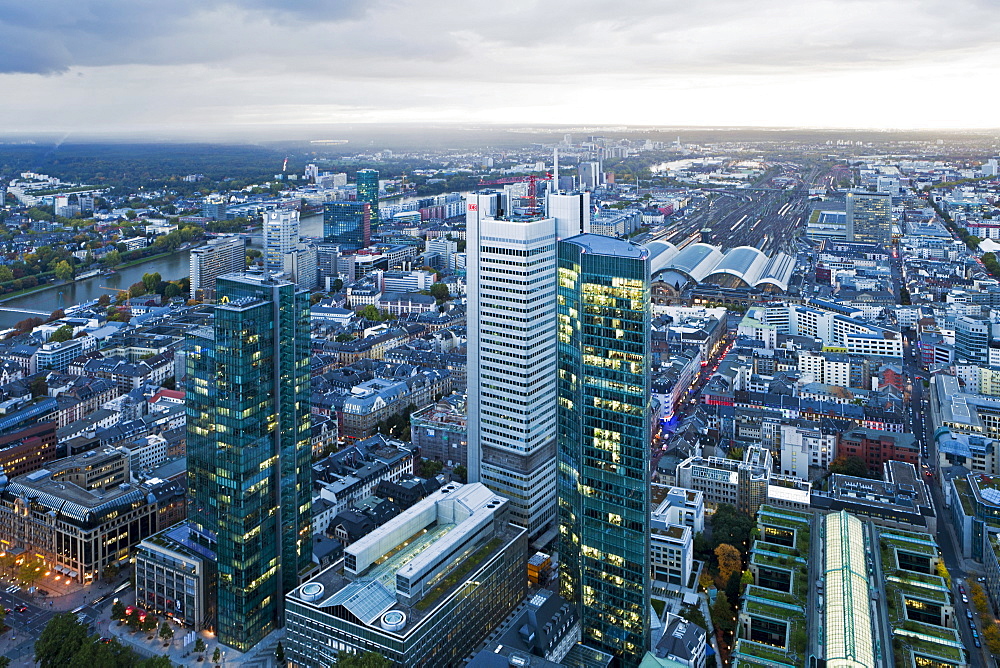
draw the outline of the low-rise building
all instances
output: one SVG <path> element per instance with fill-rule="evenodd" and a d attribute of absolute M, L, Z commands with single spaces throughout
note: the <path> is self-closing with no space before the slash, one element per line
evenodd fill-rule
<path fill-rule="evenodd" d="M 509 502 L 478 483 L 463 485 L 451 483 L 345 549 L 344 569 L 328 568 L 287 595 L 285 651 L 296 665 L 311 668 L 335 664 L 340 654 L 375 651 L 397 665 L 445 668 L 471 653 L 493 629 L 497 628 L 524 597 L 526 590 L 526 530 L 510 523 Z"/>
<path fill-rule="evenodd" d="M 468 443 L 466 405 L 465 397 L 452 394 L 433 404 L 413 413 L 410 418 L 411 443 L 422 457 L 443 462 L 449 466 L 468 466 Z"/>

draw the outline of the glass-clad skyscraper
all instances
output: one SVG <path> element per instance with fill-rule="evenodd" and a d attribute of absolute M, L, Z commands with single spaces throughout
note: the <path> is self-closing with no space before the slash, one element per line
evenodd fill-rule
<path fill-rule="evenodd" d="M 370 169 L 363 169 L 358 171 L 356 176 L 357 196 L 357 200 L 366 202 L 370 205 L 371 215 L 371 224 L 373 228 L 377 229 L 380 223 L 379 206 L 379 171 Z"/>
<path fill-rule="evenodd" d="M 357 250 L 369 247 L 371 236 L 371 207 L 368 202 L 358 201 L 332 201 L 324 204 L 324 242 L 337 244 L 344 250 Z"/>
<path fill-rule="evenodd" d="M 309 413 L 310 381 L 309 294 L 292 283 L 273 279 L 268 273 L 224 274 L 216 280 L 217 304 L 212 325 L 192 332 L 187 360 L 188 389 L 186 401 L 188 426 L 187 450 L 189 507 L 188 520 L 214 539 L 218 573 L 216 631 L 221 642 L 244 652 L 282 624 L 284 595 L 298 584 L 299 574 L 311 564 L 310 516 L 311 510 L 310 426 Z"/>
<path fill-rule="evenodd" d="M 850 192 L 845 195 L 847 227 L 847 241 L 853 241 L 875 243 L 886 245 L 890 244 L 892 240 L 892 199 L 889 193 L 863 192 Z"/>
<path fill-rule="evenodd" d="M 650 269 L 648 251 L 627 241 L 598 235 L 583 234 L 558 242 L 558 388 L 559 414 L 558 495 L 562 594 L 580 607 L 584 643 L 619 655 L 623 666 L 637 667 L 650 643 L 649 523 L 650 519 L 650 380 L 647 366 L 650 352 Z"/>

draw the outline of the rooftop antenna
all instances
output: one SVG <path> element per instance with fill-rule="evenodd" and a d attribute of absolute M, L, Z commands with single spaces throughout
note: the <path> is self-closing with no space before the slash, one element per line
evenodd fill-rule
<path fill-rule="evenodd" d="M 553 188 L 550 190 L 554 193 L 558 193 L 560 189 L 559 182 L 559 154 L 558 145 L 554 149 L 553 183 Z"/>

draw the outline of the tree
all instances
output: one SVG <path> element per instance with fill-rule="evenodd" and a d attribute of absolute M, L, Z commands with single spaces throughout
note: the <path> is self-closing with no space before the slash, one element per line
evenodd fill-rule
<path fill-rule="evenodd" d="M 710 610 L 713 623 L 719 629 L 725 631 L 731 631 L 735 629 L 735 622 L 733 618 L 734 612 L 726 594 L 724 591 L 719 591 L 716 596 L 716 599 Z"/>
<path fill-rule="evenodd" d="M 90 638 L 86 627 L 71 613 L 59 613 L 52 618 L 43 630 L 34 646 L 34 658 L 41 668 L 60 668 L 71 665 L 73 659 Z"/>
<path fill-rule="evenodd" d="M 729 600 L 736 601 L 739 599 L 742 589 L 742 573 L 735 570 L 725 582 L 724 590 Z"/>
<path fill-rule="evenodd" d="M 342 279 L 336 277 L 331 283 L 331 290 L 336 293 L 340 291 L 343 287 L 344 283 Z"/>
<path fill-rule="evenodd" d="M 218 664 L 221 658 L 222 653 L 220 648 L 216 647 L 213 653 L 212 658 L 212 662 Z M 283 652 L 282 657 L 278 657 L 279 662 L 283 662 Z M 280 646 L 280 640 L 279 643 Z"/>
<path fill-rule="evenodd" d="M 358 315 L 371 321 L 376 322 L 381 321 L 383 318 L 381 312 L 372 304 L 368 304 L 358 311 Z"/>
<path fill-rule="evenodd" d="M 181 295 L 181 289 L 176 283 L 170 282 L 165 285 L 163 293 L 163 297 L 168 300 Z"/>
<path fill-rule="evenodd" d="M 465 483 L 467 479 L 467 469 L 464 465 L 459 465 L 454 468 L 452 472 L 454 477 L 458 479 L 460 482 Z"/>
<path fill-rule="evenodd" d="M 111 297 L 107 294 L 101 294 L 98 299 L 98 305 L 102 307 L 106 307 L 110 305 L 111 301 Z"/>
<path fill-rule="evenodd" d="M 854 455 L 840 456 L 836 458 L 830 463 L 829 468 L 830 473 L 834 473 L 857 477 L 866 477 L 870 474 L 868 467 L 864 460 Z"/>
<path fill-rule="evenodd" d="M 275 657 L 278 663 L 281 664 L 285 663 L 285 655 L 282 643 L 280 640 L 277 644 L 275 651 Z"/>
<path fill-rule="evenodd" d="M 48 319 L 50 321 L 58 320 L 65 317 L 65 313 L 63 309 L 57 309 L 52 311 Z"/>
<path fill-rule="evenodd" d="M 147 615 L 145 618 L 140 620 L 140 629 L 145 632 L 149 632 L 154 630 L 157 628 L 158 622 L 157 618 L 150 615 Z"/>
<path fill-rule="evenodd" d="M 157 271 L 152 273 L 144 273 L 141 280 L 145 287 L 147 293 L 155 293 L 159 285 L 162 281 L 161 276 Z"/>
<path fill-rule="evenodd" d="M 43 374 L 33 379 L 29 384 L 29 388 L 33 398 L 48 395 L 48 388 L 46 378 Z"/>
<path fill-rule="evenodd" d="M 347 342 L 355 340 L 357 338 L 352 334 L 342 333 L 335 336 L 335 341 L 340 342 Z"/>
<path fill-rule="evenodd" d="M 129 296 L 133 297 L 138 297 L 147 294 L 146 284 L 142 281 L 139 281 L 130 286 L 129 291 Z"/>
<path fill-rule="evenodd" d="M 450 299 L 450 293 L 446 284 L 442 283 L 435 283 L 430 286 L 429 291 L 430 295 L 434 297 L 440 302 Z"/>
<path fill-rule="evenodd" d="M 351 654 L 347 653 L 339 654 L 336 662 L 334 665 L 340 668 L 391 668 L 392 662 L 376 652 L 365 652 L 361 654 Z"/>
<path fill-rule="evenodd" d="M 108 267 L 114 267 L 122 263 L 121 253 L 117 250 L 113 250 L 104 256 L 103 263 Z"/>
<path fill-rule="evenodd" d="M 943 560 L 939 560 L 937 564 L 935 569 L 937 574 L 945 580 L 946 584 L 949 589 L 951 588 L 951 579 L 950 574 Z"/>
<path fill-rule="evenodd" d="M 126 614 L 126 609 L 124 605 L 121 601 L 116 599 L 112 607 L 111 614 L 111 619 L 116 620 L 123 620 Z"/>
<path fill-rule="evenodd" d="M 431 478 L 440 473 L 443 469 L 443 463 L 439 461 L 431 459 L 423 459 L 419 465 L 419 476 L 425 478 Z"/>
<path fill-rule="evenodd" d="M 193 648 L 195 653 L 203 653 L 206 649 L 206 644 L 202 638 L 197 638 Z"/>
<path fill-rule="evenodd" d="M 742 573 L 742 556 L 739 550 L 727 543 L 721 543 L 715 548 L 714 553 L 718 561 L 720 576 L 723 582 L 727 583 L 733 575 Z"/>
<path fill-rule="evenodd" d="M 158 636 L 164 641 L 168 641 L 173 638 L 174 632 L 170 625 L 165 621 L 161 625 Z"/>
<path fill-rule="evenodd" d="M 67 324 L 60 327 L 53 332 L 48 341 L 59 343 L 73 339 L 73 327 Z"/>
<path fill-rule="evenodd" d="M 74 275 L 74 270 L 72 264 L 64 260 L 57 263 L 54 271 L 57 278 L 63 281 L 71 281 Z"/>
<path fill-rule="evenodd" d="M 721 504 L 711 518 L 712 530 L 712 548 L 724 543 L 746 549 L 749 545 L 751 533 L 754 527 L 753 520 L 747 515 L 739 511 L 732 504 Z"/>
<path fill-rule="evenodd" d="M 9 266 L 4 265 L 0 265 L 0 282 L 6 282 L 14 280 L 15 276 L 12 270 Z"/>
<path fill-rule="evenodd" d="M 983 632 L 983 636 L 987 647 L 992 655 L 1000 655 L 1000 630 L 994 622 L 984 627 Z"/>

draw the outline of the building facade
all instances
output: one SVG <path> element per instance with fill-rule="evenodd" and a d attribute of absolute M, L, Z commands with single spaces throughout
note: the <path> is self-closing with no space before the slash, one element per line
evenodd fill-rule
<path fill-rule="evenodd" d="M 545 216 L 508 214 L 506 198 L 502 193 L 470 194 L 467 204 L 468 255 L 469 259 L 468 357 L 479 362 L 468 369 L 469 434 L 475 445 L 469 452 L 469 481 L 482 482 L 511 501 L 513 521 L 528 528 L 529 537 L 539 536 L 552 526 L 555 520 L 557 407 L 555 321 L 556 261 L 556 221 Z"/>
<path fill-rule="evenodd" d="M 309 294 L 287 281 L 276 281 L 269 274 L 228 274 L 217 279 L 218 303 L 212 325 L 192 332 L 187 364 L 188 485 L 191 521 L 204 533 L 213 537 L 218 558 L 217 631 L 220 641 L 244 652 L 281 624 L 285 593 L 298 585 L 299 573 L 310 567 L 310 399 Z"/>
<path fill-rule="evenodd" d="M 559 529 L 563 596 L 580 606 L 584 643 L 618 655 L 623 666 L 638 666 L 650 645 L 650 451 L 649 447 L 650 395 L 650 268 L 648 251 L 627 241 L 585 233 L 560 242 L 558 275 L 559 407 Z M 689 534 L 690 528 L 679 527 L 676 532 Z"/>
<path fill-rule="evenodd" d="M 372 215 L 372 209 L 369 203 L 364 201 L 333 201 L 324 204 L 324 242 L 338 245 L 341 250 L 357 250 L 369 247 L 371 243 Z M 329 275 L 336 275 L 336 270 L 328 270 Z"/>
<path fill-rule="evenodd" d="M 379 210 L 379 171 L 370 169 L 363 169 L 358 171 L 356 176 L 357 192 L 357 200 L 368 204 L 371 212 L 371 224 L 373 228 L 377 229 L 381 221 Z"/>
<path fill-rule="evenodd" d="M 481 484 L 460 485 L 452 482 L 347 547 L 343 567 L 328 567 L 288 596 L 285 649 L 294 665 L 310 668 L 322 668 L 336 663 L 340 655 L 376 651 L 398 667 L 447 668 L 458 665 L 521 603 L 527 590 L 525 529 L 510 524 L 509 503 Z"/>
<path fill-rule="evenodd" d="M 192 299 L 213 300 L 214 296 L 216 278 L 224 274 L 243 270 L 246 266 L 246 241 L 240 236 L 230 236 L 211 239 L 203 246 L 193 249 L 190 254 L 190 295 Z"/>
<path fill-rule="evenodd" d="M 285 272 L 285 256 L 297 250 L 299 239 L 299 211 L 294 209 L 276 209 L 263 212 L 264 264 L 269 271 L 276 272 Z"/>
<path fill-rule="evenodd" d="M 892 238 L 892 219 L 891 215 L 892 199 L 888 193 L 860 192 L 848 192 L 846 199 L 847 240 L 888 245 Z"/>

